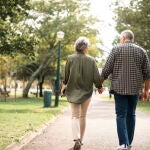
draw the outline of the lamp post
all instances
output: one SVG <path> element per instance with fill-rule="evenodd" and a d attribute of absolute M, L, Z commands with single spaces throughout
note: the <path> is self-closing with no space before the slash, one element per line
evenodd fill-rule
<path fill-rule="evenodd" d="M 62 40 L 64 36 L 64 32 L 60 31 L 58 32 L 57 33 L 57 38 L 59 39 L 58 46 L 58 53 L 57 66 L 56 81 L 55 85 L 56 83 L 55 101 L 55 106 L 58 106 L 59 102 L 60 87 L 60 54 L 61 44 L 61 40 Z"/>

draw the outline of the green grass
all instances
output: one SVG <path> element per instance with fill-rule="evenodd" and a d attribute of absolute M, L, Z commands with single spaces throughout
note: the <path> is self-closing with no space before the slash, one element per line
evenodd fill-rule
<path fill-rule="evenodd" d="M 137 109 L 145 112 L 150 113 L 150 101 L 148 102 L 143 102 L 139 101 L 138 100 Z M 108 101 L 113 102 L 114 101 L 114 97 L 112 95 L 112 97 L 110 100 L 109 95 L 100 95 L 100 99 L 101 98 Z"/>
<path fill-rule="evenodd" d="M 137 107 L 139 110 L 150 113 L 150 101 L 148 102 L 143 102 L 139 101 Z"/>
<path fill-rule="evenodd" d="M 34 130 L 44 123 L 48 121 L 61 112 L 62 109 L 68 105 L 68 103 L 65 98 L 61 98 L 59 102 L 59 107 L 44 108 L 43 105 L 43 97 L 42 99 L 36 98 L 32 98 L 26 99 L 20 98 L 15 101 L 13 99 L 9 99 L 6 101 L 8 102 L 0 101 L 0 150 L 2 150 L 6 148 L 6 146 L 15 141 L 18 142 L 19 142 L 19 137 L 20 137 L 26 134 L 30 131 L 32 131 Z M 54 105 L 53 102 L 52 105 L 53 106 Z"/>

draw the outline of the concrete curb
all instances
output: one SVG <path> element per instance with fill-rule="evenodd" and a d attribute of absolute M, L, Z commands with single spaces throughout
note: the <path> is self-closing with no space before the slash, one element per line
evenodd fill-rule
<path fill-rule="evenodd" d="M 6 147 L 6 150 L 18 150 L 22 148 L 26 145 L 32 140 L 38 136 L 39 135 L 43 133 L 44 133 L 44 132 L 48 126 L 55 122 L 56 119 L 69 108 L 67 107 L 63 109 L 59 114 L 55 116 L 50 120 L 47 122 L 43 124 L 38 128 L 34 131 L 31 131 L 26 134 L 23 136 L 19 138 L 19 142 L 18 143 L 16 142 L 11 143 L 11 144 Z"/>

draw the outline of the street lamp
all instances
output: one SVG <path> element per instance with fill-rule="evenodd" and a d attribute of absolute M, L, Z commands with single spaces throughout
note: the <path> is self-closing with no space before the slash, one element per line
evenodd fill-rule
<path fill-rule="evenodd" d="M 57 33 L 57 38 L 59 39 L 58 48 L 58 53 L 57 66 L 56 81 L 56 85 L 55 100 L 55 106 L 58 106 L 59 101 L 60 87 L 60 54 L 61 44 L 61 40 L 62 40 L 64 36 L 64 32 L 60 31 L 58 32 Z"/>

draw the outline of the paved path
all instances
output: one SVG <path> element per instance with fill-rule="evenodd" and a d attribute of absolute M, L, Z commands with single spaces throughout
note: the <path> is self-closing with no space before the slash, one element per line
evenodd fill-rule
<path fill-rule="evenodd" d="M 115 120 L 114 103 L 105 101 L 100 98 L 93 96 L 93 99 L 89 107 L 87 121 L 87 126 L 85 136 L 84 144 L 82 148 L 82 150 L 115 150 L 118 145 L 118 141 L 116 131 L 116 124 Z M 22 150 L 72 150 L 72 147 L 74 143 L 72 141 L 71 124 L 70 117 L 71 119 L 70 112 L 70 108 L 67 109 L 69 110 L 67 110 L 56 119 L 54 123 L 49 126 L 48 127 L 43 134 L 39 136 L 34 139 L 26 146 L 21 149 Z M 137 122 L 134 141 L 132 150 L 150 150 L 150 115 L 137 111 Z"/>

